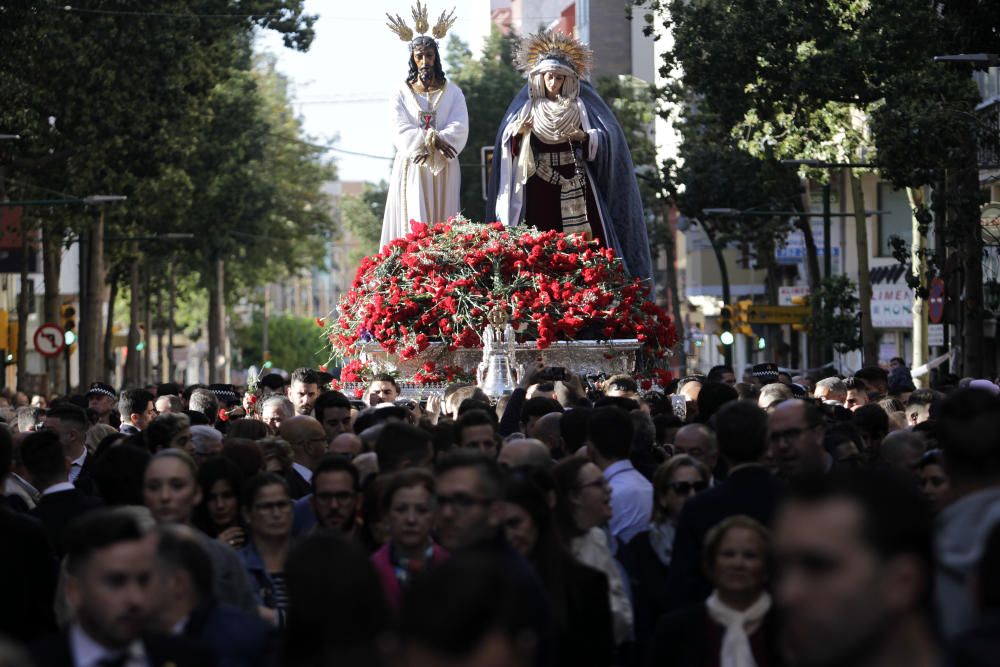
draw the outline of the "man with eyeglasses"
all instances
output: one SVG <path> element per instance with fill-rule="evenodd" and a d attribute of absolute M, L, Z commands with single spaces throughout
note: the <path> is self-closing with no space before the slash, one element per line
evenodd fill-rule
<path fill-rule="evenodd" d="M 450 552 L 471 548 L 495 540 L 501 540 L 499 504 L 502 482 L 500 469 L 497 463 L 479 452 L 471 450 L 459 450 L 439 461 L 435 467 L 437 490 L 437 534 L 439 543 Z"/>
<path fill-rule="evenodd" d="M 713 588 L 705 577 L 702 565 L 702 545 L 709 530 L 723 520 L 738 514 L 745 514 L 768 526 L 785 486 L 776 479 L 763 464 L 768 444 L 768 417 L 762 409 L 748 401 L 732 401 L 723 405 L 715 414 L 716 436 L 721 455 L 730 468 L 726 480 L 692 497 L 685 503 L 678 519 L 667 587 L 669 608 L 674 609 L 704 601 Z"/>
<path fill-rule="evenodd" d="M 316 527 L 339 531 L 352 536 L 357 529 L 357 507 L 360 496 L 359 475 L 357 468 L 351 463 L 336 455 L 327 454 L 319 462 L 313 472 L 312 485 L 312 492 L 307 501 L 315 517 Z M 305 498 L 296 503 L 297 520 L 301 504 L 307 502 Z"/>
<path fill-rule="evenodd" d="M 769 415 L 769 439 L 772 457 L 777 464 L 779 476 L 787 480 L 806 473 L 822 474 L 830 471 L 833 465 L 833 457 L 823 448 L 823 441 L 825 426 L 822 413 L 817 406 L 810 402 L 796 399 L 788 399 L 776 405 Z"/>
<path fill-rule="evenodd" d="M 438 543 L 452 554 L 452 563 L 490 561 L 510 575 L 511 591 L 527 614 L 526 624 L 539 640 L 535 652 L 535 665 L 550 664 L 548 639 L 552 632 L 547 596 L 531 566 L 507 541 L 501 527 L 501 511 L 502 473 L 498 462 L 476 451 L 461 449 L 439 459 L 435 465 L 437 518 L 436 525 Z"/>

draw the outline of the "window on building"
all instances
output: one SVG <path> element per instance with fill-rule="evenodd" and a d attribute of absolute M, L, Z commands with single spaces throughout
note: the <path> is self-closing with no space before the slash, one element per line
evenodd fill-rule
<path fill-rule="evenodd" d="M 897 236 L 903 239 L 908 248 L 912 240 L 912 217 L 910 204 L 905 189 L 895 189 L 890 183 L 878 183 L 878 210 L 889 212 L 878 215 L 877 232 L 877 240 L 878 246 L 873 255 L 880 257 L 892 256 L 892 252 L 889 242 L 891 237 Z"/>

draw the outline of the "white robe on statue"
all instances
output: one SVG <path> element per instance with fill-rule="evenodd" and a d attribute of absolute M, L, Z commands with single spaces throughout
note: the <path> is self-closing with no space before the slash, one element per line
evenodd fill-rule
<path fill-rule="evenodd" d="M 431 151 L 427 160 L 419 165 L 413 162 L 414 157 L 426 151 L 431 136 L 434 132 L 461 153 L 467 141 L 469 122 L 464 95 L 458 86 L 448 81 L 438 100 L 437 91 L 430 96 L 437 108 L 432 128 L 425 129 L 421 113 L 429 109 L 426 96 L 413 93 L 405 82 L 391 101 L 391 129 L 396 152 L 384 215 L 380 247 L 385 247 L 393 240 L 404 236 L 410 232 L 410 219 L 431 224 L 444 221 L 460 212 L 460 189 L 461 175 L 458 156 L 449 160 L 437 151 Z"/>

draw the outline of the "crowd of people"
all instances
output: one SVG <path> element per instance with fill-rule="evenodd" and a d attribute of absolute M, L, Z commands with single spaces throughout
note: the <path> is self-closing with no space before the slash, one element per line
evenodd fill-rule
<path fill-rule="evenodd" d="M 632 376 L 579 377 L 561 368 L 534 367 L 511 394 L 493 402 L 474 385 L 452 384 L 439 396 L 408 398 L 391 376 L 377 376 L 356 398 L 330 388 L 331 376 L 309 368 L 264 376 L 249 395 L 230 385 L 180 387 L 170 384 L 120 391 L 96 381 L 84 396 L 41 398 L 5 394 L 10 420 L 0 427 L 0 545 L 0 665 L 100 667 L 330 665 L 472 666 L 613 665 L 756 667 L 845 665 L 984 666 L 1000 662 L 1000 387 L 987 379 L 958 380 L 937 389 L 917 388 L 901 359 L 889 369 L 865 368 L 846 378 L 789 377 L 772 364 L 757 364 L 741 378 L 725 365 L 677 379 L 667 391 L 644 391 Z"/>

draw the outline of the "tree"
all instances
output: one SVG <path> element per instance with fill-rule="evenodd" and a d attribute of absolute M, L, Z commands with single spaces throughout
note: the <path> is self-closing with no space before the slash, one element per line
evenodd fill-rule
<path fill-rule="evenodd" d="M 818 288 L 811 291 L 809 299 L 814 315 L 810 317 L 806 323 L 811 336 L 819 340 L 822 345 L 831 347 L 841 354 L 860 348 L 861 342 L 858 308 L 857 285 L 846 275 L 835 275 L 823 279 Z"/>
<path fill-rule="evenodd" d="M 359 245 L 349 253 L 348 260 L 352 266 L 360 264 L 363 257 L 377 253 L 379 249 L 384 211 L 389 185 L 383 180 L 377 185 L 366 183 L 363 192 L 360 196 L 348 195 L 342 198 L 339 211 L 341 228 L 349 231 Z"/>
<path fill-rule="evenodd" d="M 278 368 L 289 370 L 305 366 L 314 366 L 327 358 L 326 342 L 322 330 L 313 319 L 288 316 L 268 317 L 268 327 L 269 351 L 273 365 Z M 236 328 L 235 341 L 244 366 L 261 363 L 264 359 L 262 345 L 263 320 L 259 312 L 254 314 L 250 324 Z"/>
<path fill-rule="evenodd" d="M 635 77 L 623 75 L 619 77 L 603 77 L 595 83 L 599 93 L 613 111 L 626 136 L 635 169 L 640 195 L 648 221 L 647 227 L 654 258 L 661 247 L 666 255 L 666 270 L 661 285 L 675 321 L 680 318 L 680 296 L 676 273 L 676 252 L 674 244 L 674 233 L 670 223 L 671 205 L 665 173 L 665 166 L 657 163 L 656 147 L 652 134 L 656 113 L 656 91 L 652 86 Z"/>
<path fill-rule="evenodd" d="M 894 149 L 890 133 L 867 137 L 865 123 L 889 98 L 921 101 L 916 92 L 927 88 L 903 83 L 916 72 L 927 73 L 934 52 L 987 52 L 997 44 L 997 16 L 980 3 L 958 0 L 938 4 L 888 0 L 872 3 L 801 3 L 788 0 L 768 0 L 750 3 L 713 0 L 698 2 L 636 2 L 648 8 L 647 21 L 661 20 L 673 30 L 674 46 L 665 53 L 665 68 L 682 67 L 683 77 L 666 91 L 672 100 L 694 99 L 711 109 L 747 150 L 783 157 L 810 158 L 833 162 L 867 162 L 877 152 Z M 974 235 L 974 191 L 970 157 L 971 141 L 959 143 L 966 167 L 954 219 L 949 225 L 965 231 L 966 291 L 970 302 L 968 331 L 981 331 L 981 282 L 971 264 L 978 255 Z M 862 203 L 855 173 L 851 173 L 858 235 L 865 364 L 876 363 L 875 341 L 867 313 L 870 294 L 864 268 L 867 257 Z M 966 372 L 979 372 L 981 340 L 966 343 Z M 938 69 L 932 75 L 958 86 L 965 73 Z M 963 113 L 973 112 L 965 97 L 950 101 Z M 945 123 L 952 127 L 960 123 L 954 115 Z"/>
<path fill-rule="evenodd" d="M 288 47 L 306 49 L 311 41 L 314 18 L 303 13 L 301 0 L 204 0 L 194 3 L 178 0 L 158 3 L 156 13 L 137 0 L 120 0 L 112 10 L 72 11 L 45 4 L 17 3 L 0 6 L 5 56 L 0 65 L 0 86 L 5 90 L 5 105 L 0 111 L 0 127 L 13 129 L 24 138 L 6 170 L 49 190 L 79 194 L 125 194 L 130 203 L 107 211 L 110 228 L 120 235 L 149 233 L 182 225 L 194 190 L 186 162 L 192 154 L 197 127 L 204 125 L 212 92 L 238 62 L 250 63 L 240 45 L 247 43 L 256 26 L 281 31 Z M 101 327 L 99 302 L 82 302 L 80 326 L 83 382 L 102 377 L 98 339 Z M 59 238 L 61 233 L 80 233 L 89 238 L 92 219 L 78 215 L 74 220 L 54 223 L 49 238 Z M 95 263 L 90 280 L 104 284 L 103 262 Z M 201 20 L 198 15 L 227 16 L 227 20 Z M 99 254 L 98 242 L 88 246 Z M 103 227 L 103 216 L 93 227 Z"/>

